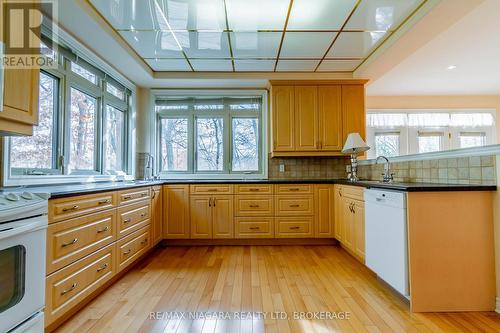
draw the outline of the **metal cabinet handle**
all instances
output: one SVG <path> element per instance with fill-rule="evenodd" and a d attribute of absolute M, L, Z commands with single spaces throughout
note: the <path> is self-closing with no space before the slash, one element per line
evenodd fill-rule
<path fill-rule="evenodd" d="M 78 283 L 74 282 L 76 283 L 73 283 L 69 289 L 63 290 L 60 294 L 61 296 L 66 294 L 74 290 L 78 285 Z"/>
<path fill-rule="evenodd" d="M 260 230 L 260 227 L 249 227 L 250 230 Z"/>
<path fill-rule="evenodd" d="M 109 226 L 106 226 L 105 228 L 97 230 L 98 235 L 99 234 L 105 232 L 109 230 Z"/>
<path fill-rule="evenodd" d="M 209 207 L 213 206 L 212 205 L 212 198 L 209 198 Z"/>
<path fill-rule="evenodd" d="M 111 203 L 111 200 L 109 199 L 105 199 L 107 200 L 102 200 L 97 203 L 100 205 Z"/>
<path fill-rule="evenodd" d="M 213 207 L 217 206 L 216 205 L 216 198 L 213 198 Z"/>
<path fill-rule="evenodd" d="M 126 196 L 125 197 L 124 195 L 123 200 L 128 200 L 132 198 L 132 196 L 128 195 Z"/>
<path fill-rule="evenodd" d="M 100 272 L 104 270 L 108 267 L 108 265 L 106 262 L 104 265 L 97 269 L 97 272 Z"/>
<path fill-rule="evenodd" d="M 144 197 L 148 195 L 148 193 L 141 193 L 141 197 Z"/>
<path fill-rule="evenodd" d="M 153 199 L 156 197 L 156 191 L 153 190 L 152 200 Z"/>
<path fill-rule="evenodd" d="M 249 205 L 250 208 L 257 208 L 261 206 L 258 205 Z"/>
<path fill-rule="evenodd" d="M 301 206 L 298 204 L 293 204 L 288 206 L 291 208 L 297 208 Z"/>
<path fill-rule="evenodd" d="M 207 189 L 208 192 L 217 192 L 218 190 L 219 189 L 210 188 L 212 189 Z"/>
<path fill-rule="evenodd" d="M 77 205 L 75 205 L 69 208 L 65 208 L 61 211 L 65 212 L 77 210 L 79 209 L 79 206 Z"/>
<path fill-rule="evenodd" d="M 252 192 L 257 192 L 261 190 L 257 188 L 256 188 L 250 188 L 249 191 Z"/>
<path fill-rule="evenodd" d="M 67 243 L 65 243 L 61 244 L 61 248 L 62 246 L 63 248 L 74 244 L 78 242 L 78 238 L 74 238 L 73 240 Z"/>
<path fill-rule="evenodd" d="M 148 239 L 146 237 L 142 242 L 141 240 L 141 245 L 143 245 L 147 243 Z"/>
<path fill-rule="evenodd" d="M 124 220 L 123 221 L 124 224 L 129 223 L 132 221 L 130 220 L 132 219 L 128 218 Z"/>
<path fill-rule="evenodd" d="M 131 251 L 130 247 L 127 251 L 123 252 L 123 255 L 128 255 Z"/>
<path fill-rule="evenodd" d="M 298 226 L 293 226 L 288 228 L 291 230 L 297 230 L 301 228 Z"/>
<path fill-rule="evenodd" d="M 297 188 L 290 188 L 289 191 L 298 191 L 301 189 Z"/>

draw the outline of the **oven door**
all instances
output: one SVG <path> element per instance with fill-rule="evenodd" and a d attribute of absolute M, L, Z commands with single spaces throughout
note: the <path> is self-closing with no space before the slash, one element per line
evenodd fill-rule
<path fill-rule="evenodd" d="M 0 286 L 0 332 L 5 332 L 21 324 L 43 308 L 45 300 L 45 273 L 47 216 L 42 216 L 19 221 L 0 224 Z"/>

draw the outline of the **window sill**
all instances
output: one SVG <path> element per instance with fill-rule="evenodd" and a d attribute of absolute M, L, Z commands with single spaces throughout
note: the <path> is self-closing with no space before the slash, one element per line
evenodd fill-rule
<path fill-rule="evenodd" d="M 236 180 L 264 180 L 268 179 L 268 175 L 263 173 L 255 174 L 168 174 L 164 173 L 160 175 L 160 180 L 170 180 L 174 179 L 187 180 L 191 179 L 196 180 L 229 180 L 227 179 Z"/>
<path fill-rule="evenodd" d="M 21 186 L 44 185 L 68 184 L 77 183 L 90 183 L 112 181 L 134 180 L 135 178 L 131 175 L 58 175 L 48 175 L 34 176 L 25 175 L 21 176 L 12 176 L 9 178 L 4 180 L 3 185 L 5 187 Z"/>

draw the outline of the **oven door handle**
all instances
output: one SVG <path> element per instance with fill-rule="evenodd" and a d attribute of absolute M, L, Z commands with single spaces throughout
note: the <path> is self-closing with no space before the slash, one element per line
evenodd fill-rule
<path fill-rule="evenodd" d="M 33 218 L 31 222 L 20 225 L 16 227 L 9 227 L 9 224 L 4 225 L 0 225 L 0 240 L 15 236 L 19 234 L 25 233 L 39 228 L 41 226 L 47 225 L 40 219 L 42 218 Z"/>

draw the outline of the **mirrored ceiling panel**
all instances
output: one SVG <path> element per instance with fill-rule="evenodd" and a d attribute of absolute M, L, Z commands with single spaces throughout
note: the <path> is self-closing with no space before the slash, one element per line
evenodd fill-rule
<path fill-rule="evenodd" d="M 386 33 L 383 32 L 343 32 L 337 39 L 333 46 L 327 54 L 327 58 L 350 57 L 362 58 L 367 56 L 382 39 Z"/>
<path fill-rule="evenodd" d="M 143 31 L 139 32 L 135 31 L 121 31 L 120 34 L 139 55 L 145 58 L 182 58 L 184 57 L 179 44 L 173 34 L 167 31 L 149 31 L 147 32 Z M 186 46 L 186 41 L 183 41 L 183 45 Z"/>
<path fill-rule="evenodd" d="M 229 60 L 223 59 L 194 59 L 190 61 L 195 71 L 231 71 L 233 70 L 232 66 L 232 62 L 229 58 Z"/>
<path fill-rule="evenodd" d="M 228 33 L 216 32 L 173 32 L 178 38 L 185 53 L 189 58 L 230 58 L 231 54 L 229 48 Z"/>
<path fill-rule="evenodd" d="M 364 0 L 357 9 L 346 25 L 346 30 L 357 30 L 384 31 L 394 29 L 420 5 L 424 1 L 420 0 Z"/>
<path fill-rule="evenodd" d="M 282 34 L 281 32 L 235 32 L 230 34 L 233 53 L 234 58 L 276 58 L 281 40 Z"/>
<path fill-rule="evenodd" d="M 155 5 L 153 0 L 144 0 L 140 1 L 134 0 L 107 1 L 99 0 L 90 0 L 90 2 L 111 25 L 111 26 L 117 30 L 123 29 L 127 30 L 140 29 L 147 29 L 145 30 L 157 29 L 158 27 L 154 12 Z"/>
<path fill-rule="evenodd" d="M 186 59 L 145 59 L 148 65 L 155 71 L 191 71 L 191 68 L 188 63 Z"/>
<path fill-rule="evenodd" d="M 286 32 L 283 43 L 280 55 L 280 58 L 314 58 L 321 59 L 337 34 L 334 32 Z"/>
<path fill-rule="evenodd" d="M 172 29 L 177 30 L 205 30 L 222 31 L 226 29 L 224 5 L 223 0 L 152 0 L 158 4 L 155 8 L 155 12 L 159 18 L 165 17 Z M 160 18 L 159 24 L 162 23 Z"/>
<path fill-rule="evenodd" d="M 287 29 L 310 30 L 339 30 L 343 25 L 345 21 L 354 8 L 357 0 L 294 0 L 287 27 Z"/>
<path fill-rule="evenodd" d="M 328 60 L 324 59 L 318 68 L 317 71 L 337 72 L 342 71 L 352 71 L 360 64 L 362 60 Z"/>
<path fill-rule="evenodd" d="M 235 59 L 234 62 L 236 71 L 261 71 L 272 72 L 274 69 L 275 64 L 276 60 L 264 60 L 242 59 Z"/>
<path fill-rule="evenodd" d="M 280 59 L 278 62 L 276 70 L 279 71 L 289 71 L 293 72 L 297 71 L 302 72 L 310 72 L 314 71 L 318 64 L 320 60 L 286 60 Z"/>
<path fill-rule="evenodd" d="M 225 0 L 226 4 L 229 28 L 235 31 L 246 31 L 269 30 L 283 30 L 287 16 L 290 0 Z"/>

